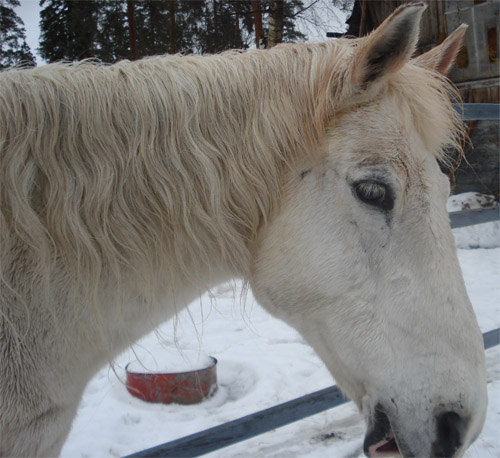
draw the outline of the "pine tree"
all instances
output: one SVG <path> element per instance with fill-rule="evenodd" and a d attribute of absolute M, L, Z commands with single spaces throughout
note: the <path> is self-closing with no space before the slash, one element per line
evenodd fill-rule
<path fill-rule="evenodd" d="M 75 60 L 79 60 L 95 56 L 95 43 L 97 32 L 97 12 L 101 2 L 95 1 L 81 1 L 77 0 L 68 2 L 69 6 L 68 25 L 71 43 L 70 41 L 68 48 L 69 59 Z"/>
<path fill-rule="evenodd" d="M 283 13 L 283 42 L 293 42 L 305 40 L 307 37 L 296 28 L 295 22 L 297 17 L 305 8 L 303 2 L 300 0 L 292 0 L 284 2 Z"/>
<path fill-rule="evenodd" d="M 205 1 L 201 0 L 194 1 L 176 1 L 175 28 L 175 52 L 179 52 L 184 54 L 188 54 L 198 52 L 203 52 L 200 48 L 200 36 L 203 28 L 205 9 Z"/>
<path fill-rule="evenodd" d="M 262 0 L 262 7 L 267 16 L 266 26 L 264 28 L 266 47 L 271 47 L 282 42 L 294 42 L 307 39 L 305 35 L 296 29 L 295 22 L 296 18 L 304 8 L 304 3 L 300 0 L 277 1 L 275 0 Z"/>
<path fill-rule="evenodd" d="M 52 62 L 59 60 L 68 60 L 73 61 L 95 56 L 95 42 L 97 35 L 97 22 L 99 2 L 93 1 L 59 0 L 40 0 L 40 6 L 42 6 L 40 26 L 41 30 L 40 53 L 45 60 Z"/>
<path fill-rule="evenodd" d="M 219 24 L 217 32 L 219 36 L 219 50 L 245 48 L 249 45 L 242 40 L 242 32 L 251 32 L 253 24 L 249 23 L 248 19 L 244 22 L 244 18 L 251 18 L 251 3 L 234 1 L 230 2 L 221 2 L 218 13 L 219 15 Z"/>
<path fill-rule="evenodd" d="M 283 0 L 273 0 L 270 2 L 269 17 L 269 23 L 268 46 L 269 48 L 274 46 L 279 43 L 283 42 L 283 32 L 284 26 L 283 22 L 284 18 L 284 4 Z"/>
<path fill-rule="evenodd" d="M 261 0 L 252 0 L 252 11 L 255 24 L 255 37 L 256 47 L 259 48 L 264 47 L 263 23 L 262 18 L 262 9 Z"/>
<path fill-rule="evenodd" d="M 305 9 L 302 0 L 289 0 L 285 1 L 279 0 L 251 0 L 252 6 L 253 17 L 255 21 L 255 41 L 257 48 L 270 47 L 282 42 L 293 42 L 306 39 L 306 36 L 296 29 L 295 22 L 296 17 Z"/>
<path fill-rule="evenodd" d="M 176 31 L 177 33 L 176 26 L 176 4 L 175 0 L 169 0 L 168 3 L 169 25 L 169 53 L 173 55 L 176 51 Z"/>
<path fill-rule="evenodd" d="M 32 66 L 36 65 L 34 57 L 26 41 L 24 24 L 19 16 L 15 13 L 14 8 L 20 5 L 19 0 L 0 0 L 0 69 L 7 68 L 16 65 L 27 65 Z"/>
<path fill-rule="evenodd" d="M 249 37 L 254 23 L 252 9 L 252 2 L 248 1 L 233 1 L 211 0 L 208 2 L 201 2 L 203 14 L 197 37 L 197 52 L 204 53 L 214 53 L 229 49 L 244 49 L 249 47 L 250 43 Z"/>
<path fill-rule="evenodd" d="M 162 54 L 167 53 L 169 49 L 169 40 L 170 36 L 169 31 L 168 4 L 167 0 L 145 0 L 140 2 L 135 2 L 135 23 L 137 39 L 137 49 L 139 58 L 144 56 Z"/>
<path fill-rule="evenodd" d="M 203 13 L 204 1 L 152 0 L 142 1 L 118 0 L 104 0 L 98 2 L 97 17 L 97 33 L 95 45 L 95 56 L 105 62 L 114 62 L 123 58 L 132 59 L 139 58 L 150 55 L 170 53 L 192 53 L 198 50 L 199 35 L 200 29 L 199 25 L 203 19 Z"/>
<path fill-rule="evenodd" d="M 88 57 L 95 57 L 105 62 L 111 63 L 124 58 L 135 59 L 150 55 L 170 53 L 213 53 L 234 48 L 245 49 L 255 42 L 254 33 L 261 34 L 260 43 L 264 46 L 269 43 L 273 45 L 282 41 L 294 41 L 306 38 L 295 28 L 295 18 L 303 8 L 302 0 L 277 1 L 273 0 L 98 0 L 87 1 L 66 0 L 41 0 L 41 37 L 40 50 L 43 57 L 50 62 L 60 60 L 78 60 Z"/>
<path fill-rule="evenodd" d="M 98 11 L 97 21 L 98 23 L 98 29 L 96 37 L 95 52 L 95 56 L 104 62 L 111 63 L 123 59 L 128 59 L 132 58 L 130 47 L 130 32 L 127 15 L 127 1 L 106 0 L 102 2 Z"/>
<path fill-rule="evenodd" d="M 136 20 L 135 22 L 135 5 L 133 0 L 127 0 L 127 17 L 129 41 L 130 52 L 130 56 L 132 60 L 136 60 L 138 58 L 137 47 Z"/>
<path fill-rule="evenodd" d="M 39 51 L 43 59 L 50 62 L 66 59 L 67 57 L 66 49 L 69 38 L 69 32 L 67 26 L 68 7 L 66 0 L 40 0 L 40 6 L 44 7 L 40 12 L 40 42 Z"/>

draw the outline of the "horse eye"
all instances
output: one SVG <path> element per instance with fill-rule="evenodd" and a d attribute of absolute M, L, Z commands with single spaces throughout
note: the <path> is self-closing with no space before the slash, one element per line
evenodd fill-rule
<path fill-rule="evenodd" d="M 378 182 L 365 180 L 367 181 L 361 181 L 354 184 L 354 190 L 357 197 L 363 202 L 369 205 L 375 206 L 387 211 L 391 210 L 393 208 L 394 202 L 389 189 L 385 184 Z"/>

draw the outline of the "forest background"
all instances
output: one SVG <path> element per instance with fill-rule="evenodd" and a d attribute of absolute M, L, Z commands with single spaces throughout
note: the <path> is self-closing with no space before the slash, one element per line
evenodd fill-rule
<path fill-rule="evenodd" d="M 94 0 L 90 1 L 60 0 L 43 0 L 39 1 L 40 17 L 40 37 L 37 49 L 30 49 L 26 39 L 25 26 L 17 11 L 20 5 L 20 0 L 0 0 L 0 68 L 6 68 L 16 65 L 35 65 L 37 52 L 44 62 L 71 61 L 94 58 L 107 63 L 112 63 L 122 59 L 134 60 L 145 56 L 169 53 L 194 54 L 215 53 L 230 49 L 269 48 L 281 42 L 307 41 L 307 31 L 324 24 L 325 18 L 335 16 L 336 12 L 347 14 L 352 10 L 353 0 L 235 0 Z"/>

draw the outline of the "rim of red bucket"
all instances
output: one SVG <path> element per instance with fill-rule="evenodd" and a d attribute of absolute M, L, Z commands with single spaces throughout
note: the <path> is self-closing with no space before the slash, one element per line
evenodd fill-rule
<path fill-rule="evenodd" d="M 136 374 L 152 376 L 163 375 L 174 375 L 185 374 L 196 373 L 210 369 L 217 365 L 218 360 L 212 356 L 208 356 L 212 360 L 212 364 L 201 369 L 197 369 L 193 370 L 176 372 L 146 372 L 132 371 L 128 369 L 129 365 L 134 362 L 140 360 L 135 360 L 130 362 L 125 366 L 125 370 L 127 374 Z"/>

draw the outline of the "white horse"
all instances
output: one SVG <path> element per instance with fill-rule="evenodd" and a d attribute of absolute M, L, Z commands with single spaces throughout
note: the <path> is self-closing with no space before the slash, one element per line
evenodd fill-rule
<path fill-rule="evenodd" d="M 363 412 L 368 426 L 364 449 L 370 457 L 400 452 L 404 456 L 459 456 L 478 435 L 483 425 L 487 401 L 483 341 L 464 286 L 445 207 L 450 185 L 438 166 L 446 148 L 457 143 L 462 129 L 450 101 L 446 74 L 459 48 L 466 28 L 460 27 L 441 45 L 412 61 L 423 6 L 419 4 L 398 9 L 370 36 L 357 40 L 333 40 L 327 43 L 284 45 L 266 51 L 232 52 L 206 57 L 158 57 L 108 66 L 86 63 L 71 65 L 55 64 L 29 70 L 13 70 L 0 73 L 1 228 L 0 313 L 0 456 L 51 456 L 59 454 L 86 384 L 96 371 L 129 345 L 173 315 L 208 288 L 233 277 L 244 277 L 262 306 L 300 331 L 321 357 L 341 387 Z"/>

